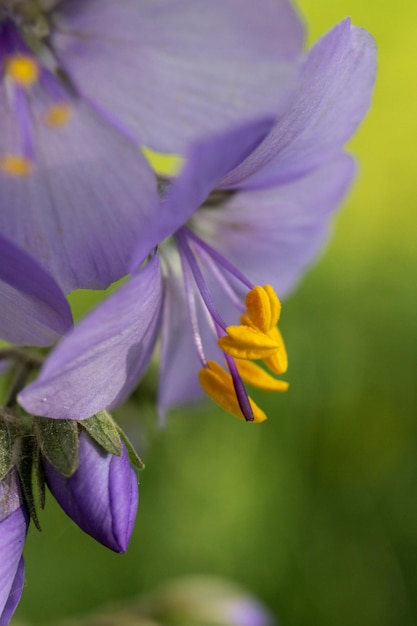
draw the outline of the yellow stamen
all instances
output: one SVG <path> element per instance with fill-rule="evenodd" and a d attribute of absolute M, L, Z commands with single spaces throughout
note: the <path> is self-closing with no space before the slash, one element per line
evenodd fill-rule
<path fill-rule="evenodd" d="M 239 373 L 243 381 L 256 387 L 263 390 L 270 391 L 284 392 L 288 390 L 289 384 L 286 382 L 275 378 L 261 367 L 253 362 L 244 360 L 236 359 L 235 362 Z"/>
<path fill-rule="evenodd" d="M 218 340 L 218 345 L 223 351 L 237 359 L 264 360 L 270 369 L 276 373 L 280 374 L 286 371 L 288 364 L 287 355 L 282 337 L 276 325 L 279 319 L 281 308 L 280 302 L 272 286 L 267 285 L 263 287 L 257 286 L 250 290 L 246 298 L 246 304 L 247 312 L 240 317 L 241 324 L 237 326 L 230 326 L 226 328 L 227 335 Z"/>
<path fill-rule="evenodd" d="M 44 121 L 47 126 L 52 127 L 59 127 L 67 124 L 70 120 L 73 114 L 73 108 L 67 103 L 61 103 L 50 106 L 47 110 L 44 115 Z"/>
<path fill-rule="evenodd" d="M 31 162 L 23 157 L 16 155 L 8 154 L 0 157 L 0 169 L 5 173 L 12 176 L 20 177 L 24 177 L 29 175 L 33 171 L 33 167 Z"/>
<path fill-rule="evenodd" d="M 207 367 L 202 368 L 199 372 L 199 381 L 202 387 L 209 397 L 225 410 L 237 417 L 241 419 L 245 419 L 238 402 L 233 384 L 232 376 L 227 372 L 217 363 L 213 361 L 208 361 Z M 267 416 L 256 404 L 250 397 L 249 399 L 254 417 L 254 422 L 257 423 L 267 420 Z"/>
<path fill-rule="evenodd" d="M 33 85 L 39 79 L 39 67 L 36 61 L 29 55 L 19 53 L 9 57 L 6 61 L 5 68 L 6 73 L 14 82 L 23 87 L 27 88 Z"/>
<path fill-rule="evenodd" d="M 269 333 L 267 334 L 251 326 L 243 325 L 226 327 L 227 335 L 218 339 L 218 344 L 221 350 L 236 358 L 254 360 L 263 359 L 273 355 L 279 350 L 280 346 L 276 338 Z"/>
<path fill-rule="evenodd" d="M 269 334 L 274 336 L 276 341 L 280 346 L 278 351 L 274 354 L 264 359 L 265 364 L 274 372 L 277 374 L 282 374 L 286 372 L 288 367 L 288 358 L 287 353 L 283 339 L 279 330 L 276 326 Z"/>
<path fill-rule="evenodd" d="M 281 304 L 273 288 L 269 285 L 265 285 L 264 287 L 256 286 L 248 292 L 246 299 L 247 316 L 250 321 L 250 325 L 252 325 L 266 334 L 277 325 L 281 310 Z"/>

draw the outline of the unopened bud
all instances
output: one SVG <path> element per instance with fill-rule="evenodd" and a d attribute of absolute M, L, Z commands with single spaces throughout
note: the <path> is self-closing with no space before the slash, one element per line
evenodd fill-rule
<path fill-rule="evenodd" d="M 45 459 L 46 480 L 50 490 L 62 508 L 82 530 L 107 547 L 119 553 L 126 551 L 134 525 L 138 502 L 138 485 L 136 475 L 130 464 L 127 449 L 122 443 L 122 456 L 116 456 L 104 450 L 82 429 L 79 440 L 79 466 L 72 476 L 65 477 Z"/>

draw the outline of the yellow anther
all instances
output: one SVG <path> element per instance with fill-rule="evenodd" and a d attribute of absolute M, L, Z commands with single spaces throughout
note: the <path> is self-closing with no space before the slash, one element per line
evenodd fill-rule
<path fill-rule="evenodd" d="M 267 334 L 251 326 L 243 325 L 237 326 L 228 326 L 226 329 L 227 335 L 218 339 L 218 344 L 221 350 L 236 358 L 254 360 L 264 359 L 274 354 L 279 350 L 280 346 L 275 335 L 271 333 Z"/>
<path fill-rule="evenodd" d="M 26 54 L 18 53 L 7 58 L 5 66 L 5 71 L 8 77 L 10 77 L 14 82 L 23 87 L 27 88 L 34 84 L 39 79 L 39 67 L 34 58 Z"/>
<path fill-rule="evenodd" d="M 46 125 L 52 127 L 59 127 L 67 124 L 70 120 L 73 114 L 73 110 L 72 106 L 67 103 L 62 103 L 58 104 L 55 104 L 49 107 L 45 113 L 43 118 Z"/>
<path fill-rule="evenodd" d="M 243 381 L 256 387 L 263 390 L 270 391 L 284 392 L 288 390 L 289 384 L 286 382 L 275 378 L 260 366 L 253 362 L 245 360 L 236 359 L 235 362 L 239 373 Z"/>
<path fill-rule="evenodd" d="M 209 397 L 226 411 L 241 419 L 245 419 L 238 402 L 231 375 L 227 372 L 217 363 L 213 361 L 208 361 L 207 367 L 202 368 L 199 372 L 199 381 L 202 387 Z M 254 422 L 257 423 L 267 420 L 267 416 L 256 404 L 250 397 L 249 399 L 254 417 Z"/>
<path fill-rule="evenodd" d="M 288 358 L 287 353 L 283 339 L 279 330 L 276 326 L 269 334 L 274 336 L 275 340 L 280 346 L 278 351 L 274 354 L 264 359 L 265 364 L 274 372 L 277 374 L 282 374 L 286 372 L 288 367 Z"/>
<path fill-rule="evenodd" d="M 281 304 L 272 286 L 266 284 L 264 287 L 256 286 L 248 292 L 246 299 L 247 317 L 252 325 L 266 334 L 277 325 L 281 310 Z"/>
<path fill-rule="evenodd" d="M 28 160 L 23 157 L 16 155 L 8 154 L 0 157 L 0 170 L 7 174 L 11 176 L 22 177 L 27 176 L 32 173 L 33 169 L 32 163 Z"/>

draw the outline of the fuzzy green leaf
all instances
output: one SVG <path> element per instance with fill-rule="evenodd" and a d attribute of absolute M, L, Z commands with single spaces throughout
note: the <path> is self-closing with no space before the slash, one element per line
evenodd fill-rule
<path fill-rule="evenodd" d="M 84 427 L 92 439 L 102 447 L 106 451 L 117 456 L 121 456 L 122 450 L 120 435 L 117 427 L 110 413 L 105 410 L 103 410 L 87 419 L 80 421 L 80 425 Z"/>
<path fill-rule="evenodd" d="M 118 430 L 128 452 L 130 462 L 132 466 L 139 470 L 145 469 L 145 465 L 144 463 L 137 453 L 132 444 L 126 435 L 118 425 Z"/>
<path fill-rule="evenodd" d="M 51 418 L 37 417 L 34 420 L 34 430 L 42 453 L 51 464 L 62 474 L 67 477 L 73 475 L 77 468 L 79 460 L 78 453 L 78 429 L 77 422 L 73 420 L 64 420 Z"/>
<path fill-rule="evenodd" d="M 21 438 L 20 453 L 17 463 L 17 467 L 21 483 L 23 495 L 31 517 L 37 529 L 41 530 L 37 514 L 35 497 L 34 496 L 32 479 L 34 444 L 34 440 L 32 435 L 26 435 Z"/>
<path fill-rule="evenodd" d="M 10 470 L 13 463 L 12 459 L 12 455 L 13 439 L 8 424 L 0 420 L 0 482 L 5 477 Z"/>
<path fill-rule="evenodd" d="M 41 509 L 45 509 L 45 477 L 42 460 L 42 455 L 40 450 L 38 446 L 34 452 L 33 459 L 33 484 L 36 489 L 36 494 L 38 498 Z"/>

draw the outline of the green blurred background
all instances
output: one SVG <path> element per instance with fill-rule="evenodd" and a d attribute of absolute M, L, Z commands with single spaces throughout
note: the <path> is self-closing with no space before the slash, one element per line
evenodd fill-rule
<path fill-rule="evenodd" d="M 270 606 L 283 626 L 380 626 L 417 624 L 417 508 L 416 415 L 417 395 L 416 188 L 417 90 L 415 76 L 417 61 L 415 38 L 417 11 L 415 0 L 388 2 L 377 0 L 298 0 L 308 26 L 310 43 L 347 15 L 374 35 L 379 47 L 379 72 L 373 107 L 351 146 L 360 163 L 359 179 L 335 222 L 335 234 L 326 252 L 285 305 L 281 326 L 290 352 L 289 394 L 261 399 L 271 415 L 267 423 L 253 428 L 213 408 L 173 413 L 166 431 L 157 431 L 149 408 L 125 421 L 140 428 L 147 469 L 141 475 L 141 500 L 137 525 L 129 551 L 123 556 L 113 555 L 80 532 L 50 500 L 42 520 L 43 532 L 30 531 L 26 549 L 26 586 L 17 617 L 35 626 L 92 610 L 105 603 L 125 600 L 179 574 L 206 573 L 225 576 L 242 583 Z"/>

